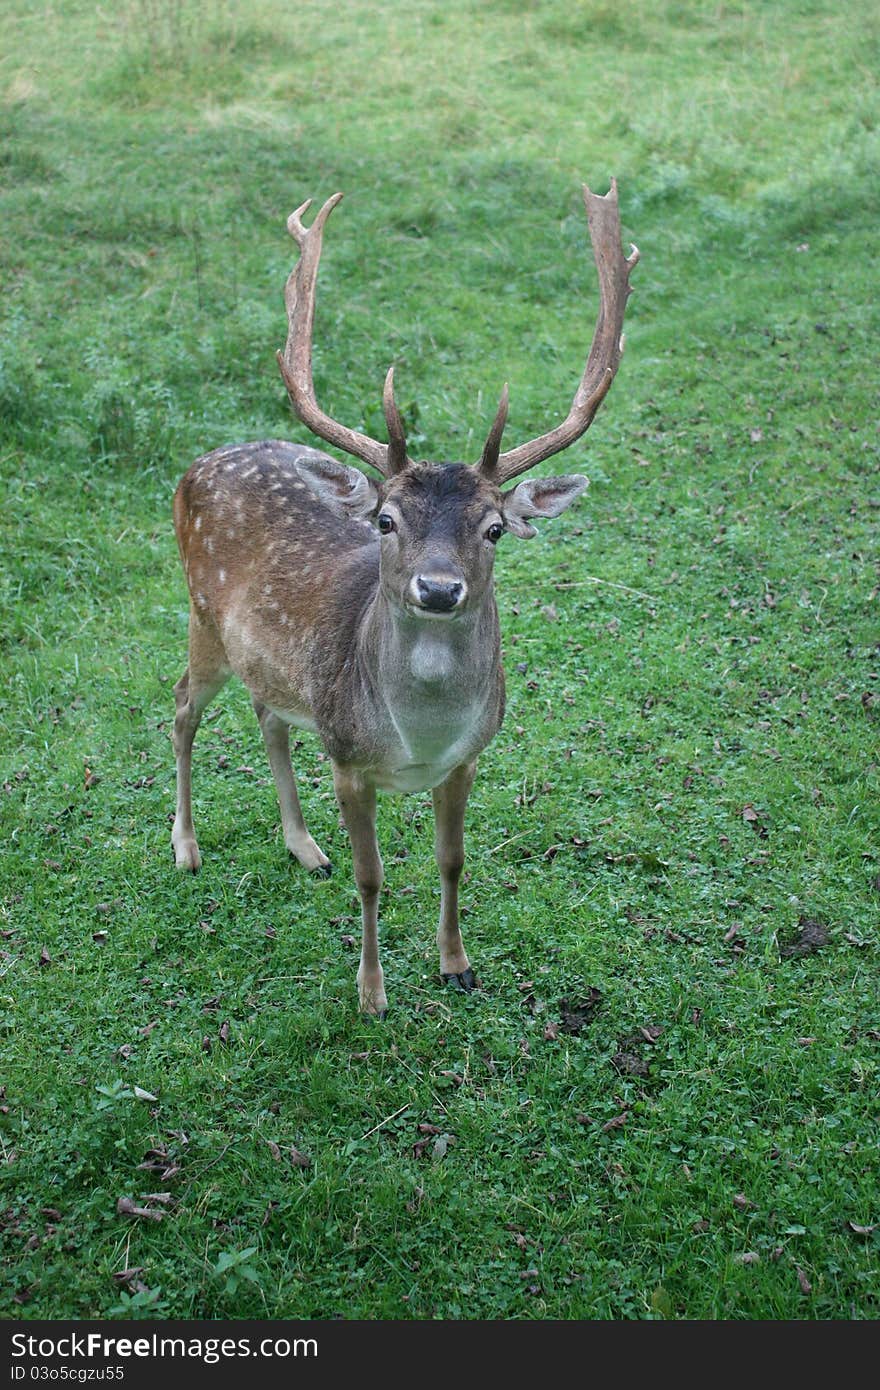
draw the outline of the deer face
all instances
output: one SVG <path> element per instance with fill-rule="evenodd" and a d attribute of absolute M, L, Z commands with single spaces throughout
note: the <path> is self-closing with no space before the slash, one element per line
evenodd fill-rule
<path fill-rule="evenodd" d="M 380 582 L 384 596 L 396 607 L 416 619 L 441 621 L 456 618 L 479 606 L 491 582 L 496 546 L 504 532 L 503 501 L 499 489 L 463 465 L 412 464 L 381 487 L 374 521 L 381 536 Z"/>
<path fill-rule="evenodd" d="M 448 621 L 479 609 L 491 588 L 496 546 L 506 532 L 524 539 L 537 534 L 529 519 L 560 515 L 585 489 L 588 480 L 580 475 L 527 480 L 506 493 L 477 469 L 460 464 L 412 463 L 378 485 L 358 471 L 319 455 L 299 460 L 297 471 L 319 498 L 339 514 L 370 521 L 380 534 L 380 587 L 384 598 L 402 615 L 421 621 Z"/>

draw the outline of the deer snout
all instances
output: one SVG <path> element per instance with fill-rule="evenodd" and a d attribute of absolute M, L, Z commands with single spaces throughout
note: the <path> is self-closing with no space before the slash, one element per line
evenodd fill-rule
<path fill-rule="evenodd" d="M 410 601 L 419 608 L 432 613 L 451 613 L 463 606 L 467 593 L 467 587 L 464 581 L 447 575 L 431 575 L 415 574 L 410 583 Z"/>

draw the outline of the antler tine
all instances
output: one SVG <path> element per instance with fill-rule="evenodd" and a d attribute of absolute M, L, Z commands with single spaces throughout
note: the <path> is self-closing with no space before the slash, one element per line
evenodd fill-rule
<path fill-rule="evenodd" d="M 592 342 L 583 375 L 566 418 L 561 424 L 539 437 L 499 455 L 494 470 L 486 468 L 486 450 L 478 467 L 500 484 L 530 469 L 543 460 L 567 448 L 586 432 L 614 379 L 624 348 L 622 329 L 627 299 L 630 292 L 629 275 L 639 259 L 638 249 L 633 245 L 629 258 L 624 257 L 621 245 L 620 223 L 616 180 L 612 178 L 610 191 L 604 196 L 594 194 L 584 184 L 583 195 L 600 290 L 600 306 Z"/>
<path fill-rule="evenodd" d="M 409 461 L 403 423 L 394 396 L 394 369 L 392 365 L 386 376 L 383 392 L 383 408 L 390 442 L 388 448 L 388 475 L 404 470 Z"/>
<path fill-rule="evenodd" d="M 497 412 L 485 444 L 477 469 L 485 475 L 494 478 L 499 456 L 501 440 L 507 419 L 509 404 L 509 392 L 508 383 L 504 383 Z"/>
<path fill-rule="evenodd" d="M 277 358 L 293 409 L 298 418 L 316 435 L 368 464 L 385 476 L 396 470 L 399 451 L 393 436 L 391 445 L 387 445 L 346 427 L 326 415 L 316 403 L 312 373 L 312 350 L 317 274 L 322 248 L 323 229 L 329 215 L 342 198 L 342 193 L 336 193 L 324 203 L 310 227 L 303 225 L 302 216 L 311 205 L 311 199 L 305 202 L 290 215 L 286 226 L 302 252 L 287 281 L 284 293 L 288 317 L 288 334 L 284 352 L 277 352 Z"/>

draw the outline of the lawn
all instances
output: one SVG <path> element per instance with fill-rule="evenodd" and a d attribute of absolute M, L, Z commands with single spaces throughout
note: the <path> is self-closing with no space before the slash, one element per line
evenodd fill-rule
<path fill-rule="evenodd" d="M 838 9 L 812 1 L 353 0 L 353 4 L 140 0 L 118 7 L 9 0 L 0 70 L 0 546 L 0 844 L 0 1316 L 19 1318 L 876 1318 L 880 1312 L 880 902 L 877 307 L 880 15 L 867 0 Z M 468 815 L 464 935 L 482 989 L 467 997 L 442 986 L 433 942 L 439 899 L 429 795 L 382 800 L 382 944 L 392 1011 L 381 1025 L 356 1012 L 358 906 L 326 757 L 306 734 L 295 756 L 309 826 L 337 870 L 317 883 L 286 857 L 267 760 L 245 690 L 229 685 L 207 715 L 194 749 L 195 815 L 205 865 L 195 878 L 173 871 L 172 686 L 185 666 L 187 603 L 171 525 L 171 495 L 192 457 L 223 443 L 276 436 L 313 442 L 291 415 L 273 355 L 284 339 L 283 284 L 297 253 L 284 220 L 305 199 L 347 194 L 329 224 L 318 294 L 315 370 L 319 399 L 337 419 L 382 438 L 381 384 L 391 362 L 411 447 L 431 459 L 475 459 L 505 380 L 511 384 L 508 448 L 564 415 L 583 366 L 597 305 L 579 183 L 603 192 L 617 175 L 625 237 L 640 246 L 621 371 L 589 435 L 544 470 L 588 473 L 589 493 L 528 545 L 505 536 L 496 564 L 509 694 L 505 726 L 482 760 Z"/>

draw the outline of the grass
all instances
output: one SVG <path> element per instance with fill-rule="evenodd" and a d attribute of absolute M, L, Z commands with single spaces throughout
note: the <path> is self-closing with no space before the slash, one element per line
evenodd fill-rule
<path fill-rule="evenodd" d="M 836 14 L 808 0 L 756 4 L 437 0 L 398 5 L 130 3 L 123 19 L 68 0 L 35 12 L 22 5 L 0 64 L 3 184 L 0 470 L 3 479 L 2 890 L 2 1312 L 13 1317 L 874 1318 L 878 1313 L 878 760 L 876 295 L 878 15 L 861 0 Z M 393 1010 L 380 1028 L 355 1013 L 357 907 L 326 760 L 307 737 L 297 759 L 311 829 L 339 866 L 332 881 L 315 885 L 286 860 L 268 771 L 244 691 L 224 692 L 196 741 L 195 808 L 205 866 L 194 880 L 172 872 L 171 686 L 184 665 L 186 605 L 170 524 L 170 494 L 191 457 L 226 440 L 307 434 L 291 421 L 271 354 L 283 339 L 282 287 L 295 252 L 283 219 L 305 197 L 347 191 L 327 234 L 316 349 L 318 396 L 338 418 L 379 433 L 381 380 L 392 359 L 411 439 L 432 458 L 476 456 L 504 379 L 511 380 L 510 442 L 542 431 L 571 399 L 596 304 L 577 180 L 602 188 L 617 173 L 626 232 L 642 249 L 622 371 L 588 438 L 552 466 L 591 475 L 588 498 L 526 547 L 507 538 L 498 559 L 510 711 L 478 777 L 469 815 L 465 937 L 484 989 L 462 998 L 440 986 L 432 943 L 438 899 L 428 798 L 384 799 L 379 822 L 387 869 L 381 936 Z M 169 1191 L 161 1222 L 118 1213 L 118 1198 Z M 820 950 L 787 954 L 809 920 L 823 925 Z"/>

